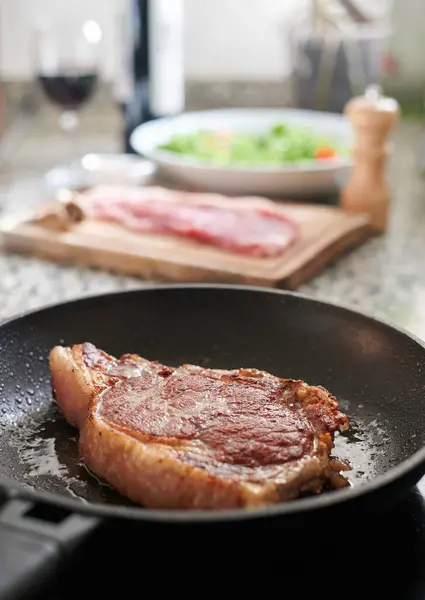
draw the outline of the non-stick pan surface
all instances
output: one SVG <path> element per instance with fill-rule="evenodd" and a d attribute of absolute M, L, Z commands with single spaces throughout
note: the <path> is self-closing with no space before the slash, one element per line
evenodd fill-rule
<path fill-rule="evenodd" d="M 412 468 L 425 469 L 425 349 L 421 343 L 385 324 L 348 310 L 290 293 L 221 286 L 165 286 L 134 292 L 90 298 L 48 308 L 9 322 L 0 328 L 1 359 L 0 364 L 0 476 L 37 492 L 47 492 L 71 501 L 80 508 L 87 508 L 86 501 L 101 505 L 105 513 L 116 512 L 156 517 L 165 511 L 128 510 L 133 505 L 98 481 L 78 461 L 77 432 L 67 425 L 52 402 L 47 356 L 51 348 L 59 342 L 66 345 L 88 341 L 116 356 L 130 351 L 172 365 L 189 363 L 221 368 L 256 367 L 280 376 L 303 379 L 309 383 L 323 385 L 339 398 L 341 406 L 351 419 L 353 432 L 337 441 L 336 453 L 353 462 L 352 489 L 277 506 L 272 512 L 290 512 L 314 508 L 322 502 L 333 504 L 359 493 L 367 493 L 371 483 L 394 483 Z M 166 513 L 168 519 L 182 514 Z M 193 513 L 183 512 L 184 517 L 193 518 Z"/>
<path fill-rule="evenodd" d="M 6 323 L 0 329 L 0 483 L 6 492 L 18 489 L 18 496 L 37 501 L 46 500 L 78 513 L 180 523 L 285 519 L 318 514 L 321 508 L 332 511 L 342 507 L 370 509 L 393 502 L 412 487 L 425 472 L 425 348 L 421 342 L 383 323 L 357 313 L 295 294 L 242 287 L 196 286 L 159 286 L 138 291 L 79 300 L 45 309 Z M 89 341 L 115 356 L 130 352 L 171 365 L 190 363 L 222 368 L 255 367 L 283 377 L 297 378 L 326 387 L 339 398 L 342 409 L 350 416 L 352 432 L 337 439 L 335 454 L 352 462 L 351 488 L 254 511 L 203 512 L 156 511 L 134 506 L 87 472 L 78 460 L 77 433 L 65 423 L 52 402 L 47 359 L 50 348 L 59 343 L 67 345 Z"/>

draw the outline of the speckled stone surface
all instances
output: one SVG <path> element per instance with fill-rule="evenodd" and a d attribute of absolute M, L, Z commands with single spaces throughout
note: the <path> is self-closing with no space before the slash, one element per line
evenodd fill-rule
<path fill-rule="evenodd" d="M 318 276 L 301 287 L 300 291 L 327 300 L 372 313 L 413 332 L 425 339 L 425 178 L 420 174 L 418 152 L 423 133 L 420 124 L 402 123 L 395 135 L 394 151 L 389 168 L 389 177 L 393 192 L 393 199 L 390 225 L 386 234 L 372 239 L 360 248 L 341 258 Z M 58 133 L 51 116 L 46 113 L 12 133 L 0 153 L 0 203 L 3 214 L 24 209 L 41 201 L 46 197 L 42 182 L 43 173 L 57 163 L 88 151 L 114 151 L 119 149 L 118 138 L 119 119 L 115 116 L 86 114 L 81 129 L 71 148 Z M 88 295 L 143 287 L 148 282 L 80 268 L 61 267 L 34 259 L 12 255 L 0 255 L 0 319 L 6 319 L 18 313 L 53 303 Z"/>

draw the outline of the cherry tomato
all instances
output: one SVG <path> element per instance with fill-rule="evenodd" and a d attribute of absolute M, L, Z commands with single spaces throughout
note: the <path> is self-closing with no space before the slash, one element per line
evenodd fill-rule
<path fill-rule="evenodd" d="M 315 154 L 315 158 L 318 159 L 322 159 L 331 158 L 336 156 L 336 153 L 334 149 L 330 147 L 324 146 L 322 147 L 317 148 Z"/>

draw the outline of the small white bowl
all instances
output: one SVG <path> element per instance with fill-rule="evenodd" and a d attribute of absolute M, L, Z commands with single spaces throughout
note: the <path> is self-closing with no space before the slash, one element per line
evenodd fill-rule
<path fill-rule="evenodd" d="M 190 157 L 185 157 L 169 151 L 157 149 L 158 146 L 167 142 L 176 134 L 194 132 L 200 130 L 257 132 L 264 131 L 275 124 L 280 123 L 306 127 L 329 138 L 342 147 L 347 148 L 351 146 L 352 139 L 350 123 L 343 115 L 323 112 L 294 109 L 254 108 L 245 109 L 232 108 L 186 113 L 178 116 L 158 119 L 141 125 L 133 131 L 130 141 L 136 152 L 156 163 L 163 174 L 191 187 L 233 195 L 263 195 L 283 198 L 292 196 L 305 195 L 311 196 L 332 193 L 343 185 L 352 165 L 351 157 L 314 161 L 309 161 L 279 166 L 225 166 L 206 163 Z"/>
<path fill-rule="evenodd" d="M 47 173 L 45 177 L 45 184 L 50 189 L 58 189 L 62 188 L 77 189 L 94 186 L 99 184 L 146 185 L 151 182 L 156 170 L 154 163 L 131 154 L 109 154 L 89 153 L 67 166 L 57 166 Z"/>

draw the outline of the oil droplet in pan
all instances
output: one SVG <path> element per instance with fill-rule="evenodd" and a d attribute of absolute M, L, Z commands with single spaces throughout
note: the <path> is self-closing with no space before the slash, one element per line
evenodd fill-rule
<path fill-rule="evenodd" d="M 37 490 L 57 493 L 79 499 L 83 501 L 130 505 L 129 501 L 120 495 L 107 484 L 94 477 L 81 462 L 79 457 L 77 432 L 67 424 L 56 407 L 52 405 L 47 414 L 45 409 L 34 418 L 36 413 L 32 412 L 32 418 L 23 420 L 23 427 L 13 429 L 9 436 L 8 445 L 12 447 L 18 458 L 20 474 L 18 478 L 20 482 Z"/>
<path fill-rule="evenodd" d="M 52 438 L 45 439 L 38 437 L 28 443 L 28 448 L 20 450 L 20 458 L 31 468 L 28 472 L 28 477 L 36 477 L 42 475 L 52 475 L 57 477 L 61 477 L 67 474 L 66 466 L 59 462 L 55 447 L 55 440 Z"/>

